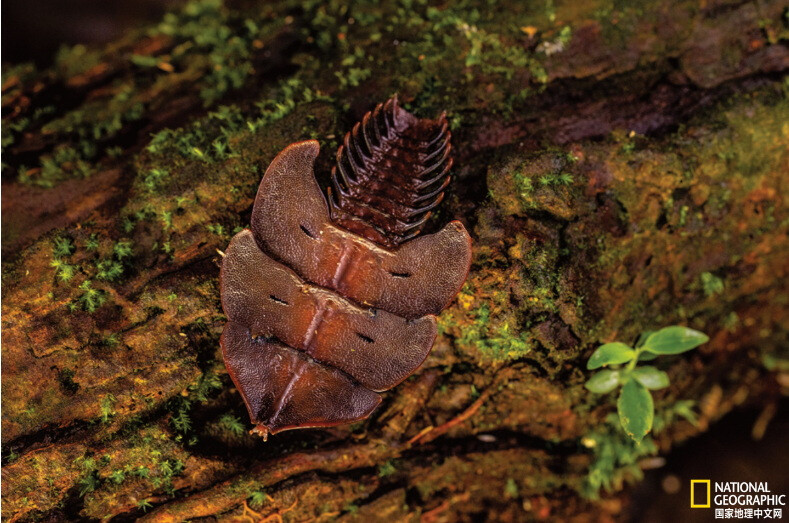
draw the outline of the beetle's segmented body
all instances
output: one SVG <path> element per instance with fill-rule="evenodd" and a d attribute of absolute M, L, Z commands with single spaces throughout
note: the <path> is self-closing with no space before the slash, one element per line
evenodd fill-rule
<path fill-rule="evenodd" d="M 471 259 L 471 239 L 462 224 L 454 220 L 435 234 L 417 236 L 433 208 L 441 202 L 451 166 L 449 138 L 445 116 L 435 120 L 418 119 L 398 106 L 395 98 L 369 112 L 345 139 L 338 152 L 328 202 L 314 178 L 313 165 L 320 148 L 315 140 L 291 144 L 274 159 L 261 181 L 253 209 L 251 228 L 238 233 L 229 244 L 221 271 L 222 304 L 228 320 L 221 339 L 225 363 L 246 404 L 256 430 L 264 436 L 289 429 L 338 425 L 367 417 L 382 400 L 376 392 L 392 388 L 414 372 L 427 357 L 436 335 L 436 314 L 445 308 L 466 279 Z"/>
<path fill-rule="evenodd" d="M 450 181 L 449 172 L 452 165 L 450 140 L 451 134 L 444 113 L 435 121 L 417 118 L 398 106 L 397 99 L 393 98 L 368 113 L 344 138 L 344 144 L 338 148 L 336 165 L 332 171 L 332 181 L 335 192 L 329 200 L 335 223 L 387 247 L 394 247 L 418 235 L 433 209 L 443 200 L 444 192 Z"/>

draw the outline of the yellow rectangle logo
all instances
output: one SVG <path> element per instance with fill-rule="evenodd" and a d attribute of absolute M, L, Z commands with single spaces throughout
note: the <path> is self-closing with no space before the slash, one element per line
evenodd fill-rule
<path fill-rule="evenodd" d="M 708 479 L 692 479 L 690 482 L 690 508 L 710 508 L 711 488 L 711 481 Z M 696 491 L 696 484 L 706 484 L 706 494 L 704 502 L 697 502 L 695 495 Z"/>

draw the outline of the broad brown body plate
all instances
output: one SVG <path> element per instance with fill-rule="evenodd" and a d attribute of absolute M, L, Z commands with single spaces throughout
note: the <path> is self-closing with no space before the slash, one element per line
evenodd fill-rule
<path fill-rule="evenodd" d="M 366 418 L 381 401 L 375 392 L 390 389 L 415 371 L 428 355 L 436 335 L 435 315 L 448 305 L 466 279 L 471 259 L 470 237 L 460 222 L 450 222 L 438 233 L 405 239 L 402 233 L 417 230 L 440 199 L 447 184 L 449 141 L 445 119 L 420 121 L 390 101 L 368 114 L 361 125 L 371 135 L 365 148 L 354 144 L 362 134 L 359 123 L 339 151 L 334 188 L 343 192 L 339 200 L 327 201 L 314 178 L 313 165 L 320 149 L 316 141 L 296 142 L 275 157 L 261 181 L 253 210 L 251 228 L 236 235 L 227 250 L 221 273 L 222 304 L 229 320 L 222 337 L 224 359 L 231 376 L 243 396 L 253 422 L 264 435 L 289 429 L 336 425 Z M 345 170 L 343 149 L 356 156 L 354 187 L 338 186 L 337 170 Z M 365 220 L 367 207 L 390 220 Z M 360 172 L 371 179 L 361 184 Z M 438 166 L 423 167 L 426 161 Z"/>

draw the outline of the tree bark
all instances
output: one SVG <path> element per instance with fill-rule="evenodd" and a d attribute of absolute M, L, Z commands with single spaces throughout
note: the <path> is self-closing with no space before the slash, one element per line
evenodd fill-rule
<path fill-rule="evenodd" d="M 621 519 L 628 514 L 627 481 L 638 477 L 641 460 L 707 430 L 711 423 L 743 403 L 772 407 L 786 391 L 788 175 L 787 33 L 782 2 L 667 2 L 614 8 L 596 5 L 528 10 L 441 6 L 259 5 L 202 1 L 100 50 L 73 49 L 46 71 L 16 66 L 3 75 L 3 112 L 3 517 L 12 521 L 97 519 L 171 521 L 200 519 L 414 521 Z M 244 405 L 223 367 L 218 341 L 224 322 L 217 283 L 221 252 L 236 229 L 247 226 L 257 183 L 274 154 L 293 141 L 314 137 L 323 145 L 318 165 L 324 183 L 339 140 L 368 109 L 394 93 L 417 115 L 431 118 L 446 109 L 452 124 L 455 165 L 451 194 L 430 226 L 459 218 L 473 234 L 475 259 L 465 288 L 439 319 L 440 333 L 431 355 L 415 376 L 384 395 L 384 402 L 368 421 L 331 429 L 284 432 L 265 443 L 251 433 Z M 654 394 L 659 425 L 641 448 L 629 442 L 611 415 L 616 396 L 586 391 L 586 361 L 599 344 L 616 340 L 633 344 L 640 334 L 678 323 L 707 333 L 711 341 L 693 352 L 659 360 L 672 385 Z M 695 423 L 678 416 L 683 400 L 694 400 Z M 605 464 L 603 448 L 620 450 L 627 458 Z"/>

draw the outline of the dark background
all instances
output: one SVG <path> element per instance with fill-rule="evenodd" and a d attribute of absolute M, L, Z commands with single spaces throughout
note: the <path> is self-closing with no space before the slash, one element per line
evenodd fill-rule
<path fill-rule="evenodd" d="M 59 47 L 64 44 L 102 44 L 117 38 L 128 28 L 136 26 L 145 21 L 156 21 L 169 7 L 182 3 L 177 0 L 6 0 L 0 4 L 2 8 L 2 63 L 34 62 L 41 67 L 51 63 Z"/>
<path fill-rule="evenodd" d="M 712 483 L 711 497 L 715 496 L 714 481 L 767 482 L 772 494 L 786 494 L 789 500 L 789 456 L 787 452 L 787 439 L 789 435 L 789 410 L 783 401 L 760 441 L 754 441 L 751 432 L 761 412 L 750 408 L 734 412 L 709 428 L 708 432 L 687 442 L 666 456 L 666 466 L 646 472 L 644 481 L 634 487 L 631 520 L 641 522 L 683 522 L 698 523 L 715 521 L 714 507 L 707 509 L 690 509 L 690 479 L 710 479 Z M 674 493 L 666 492 L 664 485 L 669 485 L 677 479 L 680 489 Z M 783 508 L 783 522 L 789 518 L 789 506 Z"/>

